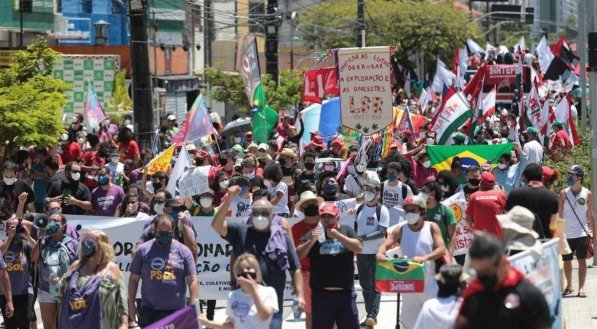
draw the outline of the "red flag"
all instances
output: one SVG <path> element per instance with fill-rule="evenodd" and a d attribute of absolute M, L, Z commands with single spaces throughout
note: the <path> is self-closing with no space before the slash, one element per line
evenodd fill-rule
<path fill-rule="evenodd" d="M 326 67 L 323 68 L 305 71 L 303 75 L 304 81 L 302 94 L 304 102 L 305 101 L 316 103 L 321 103 L 326 95 L 340 96 L 340 92 L 338 87 L 336 75 L 336 71 L 334 67 Z"/>
<path fill-rule="evenodd" d="M 487 65 L 483 64 L 477 71 L 475 74 L 464 88 L 463 91 L 464 94 L 471 97 L 470 104 L 478 104 L 478 99 L 483 89 L 484 81 L 488 72 Z"/>

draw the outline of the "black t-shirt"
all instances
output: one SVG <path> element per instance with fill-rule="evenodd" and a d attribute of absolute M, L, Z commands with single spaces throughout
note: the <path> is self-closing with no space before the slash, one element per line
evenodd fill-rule
<path fill-rule="evenodd" d="M 460 314 L 469 320 L 469 328 L 486 329 L 500 329 L 504 328 L 513 329 L 522 329 L 551 328 L 552 322 L 548 305 L 543 294 L 531 283 L 524 278 L 518 285 L 508 288 L 503 288 L 493 293 L 485 291 L 474 294 L 463 301 Z"/>
<path fill-rule="evenodd" d="M 49 188 L 46 196 L 50 198 L 58 196 L 64 196 L 69 195 L 80 201 L 91 201 L 91 193 L 88 187 L 80 182 L 74 183 L 67 183 L 63 181 L 59 181 L 51 184 Z M 72 205 L 67 205 L 63 203 L 61 205 L 63 214 L 68 214 L 79 215 L 84 214 L 87 212 L 79 207 Z"/>
<path fill-rule="evenodd" d="M 305 170 L 298 176 L 298 180 L 299 181 L 295 182 L 295 188 L 297 192 L 297 195 L 299 195 L 307 190 L 306 188 L 309 183 L 315 184 L 316 180 L 315 172 L 311 173 L 313 174 L 308 174 Z"/>
<path fill-rule="evenodd" d="M 551 238 L 552 236 L 549 226 L 550 217 L 558 212 L 558 197 L 554 192 L 544 188 L 538 188 L 525 186 L 520 188 L 514 189 L 509 195 L 504 209 L 507 211 L 518 205 L 528 209 L 534 213 L 539 221 L 535 221 L 533 229 L 539 233 L 540 238 Z"/>
<path fill-rule="evenodd" d="M 0 182 L 0 197 L 3 197 L 10 203 L 14 210 L 16 210 L 18 203 L 18 196 L 24 192 L 28 193 L 26 204 L 33 203 L 35 199 L 35 195 L 32 189 L 28 183 L 22 180 L 18 180 L 12 185 L 6 185 L 2 179 Z"/>
<path fill-rule="evenodd" d="M 470 195 L 471 195 L 476 192 L 480 190 L 480 186 L 479 186 L 472 188 L 469 187 L 468 184 L 465 184 L 463 188 L 463 191 L 467 200 L 469 199 Z"/>
<path fill-rule="evenodd" d="M 346 290 L 352 290 L 354 283 L 354 253 L 347 248 L 337 240 L 328 239 L 321 245 L 319 241 L 315 242 L 308 255 L 310 262 L 310 285 L 311 289 L 335 288 L 342 288 Z M 350 238 L 359 238 L 354 229 L 346 225 L 340 225 L 338 231 L 342 234 Z M 311 239 L 311 231 L 304 236 L 304 241 Z"/>
<path fill-rule="evenodd" d="M 281 269 L 277 262 L 276 254 L 268 254 L 265 250 L 271 234 L 270 232 L 261 232 L 253 229 L 251 225 L 228 222 L 227 232 L 227 236 L 222 237 L 232 245 L 232 253 L 233 259 L 237 259 L 243 253 L 248 252 L 254 255 L 259 262 L 262 273 L 264 284 L 272 287 L 277 291 L 279 305 L 281 308 L 283 301 L 283 296 L 286 280 L 286 271 Z M 287 253 L 290 273 L 300 268 L 300 262 L 293 242 L 285 231 Z"/>

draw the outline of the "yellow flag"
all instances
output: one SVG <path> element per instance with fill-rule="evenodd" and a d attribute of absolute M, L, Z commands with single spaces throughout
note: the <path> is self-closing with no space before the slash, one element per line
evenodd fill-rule
<path fill-rule="evenodd" d="M 172 160 L 175 149 L 175 145 L 174 144 L 151 160 L 146 166 L 148 175 L 152 175 L 160 171 L 164 172 L 169 173 L 170 169 L 171 160 Z"/>

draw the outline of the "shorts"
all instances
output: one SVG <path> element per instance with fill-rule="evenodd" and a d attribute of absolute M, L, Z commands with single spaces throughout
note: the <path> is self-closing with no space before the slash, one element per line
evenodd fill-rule
<path fill-rule="evenodd" d="M 39 303 L 53 303 L 60 304 L 61 302 L 62 301 L 58 298 L 55 298 L 53 295 L 48 292 L 38 289 L 38 293 L 37 300 Z"/>
<path fill-rule="evenodd" d="M 305 271 L 301 271 L 302 276 L 303 280 L 303 293 L 305 302 L 305 306 L 304 313 L 309 314 L 313 313 L 312 312 L 312 300 L 311 295 L 312 297 L 312 292 L 310 286 L 310 272 Z"/>
<path fill-rule="evenodd" d="M 567 239 L 567 241 L 571 251 L 571 253 L 562 256 L 562 261 L 572 261 L 574 254 L 577 260 L 583 260 L 587 258 L 587 247 L 588 237 L 581 237 L 577 238 Z"/>

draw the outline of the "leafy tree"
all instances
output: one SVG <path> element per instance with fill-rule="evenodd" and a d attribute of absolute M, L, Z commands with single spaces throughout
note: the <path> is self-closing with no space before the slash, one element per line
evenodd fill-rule
<path fill-rule="evenodd" d="M 478 24 L 470 21 L 467 11 L 455 7 L 451 1 L 411 0 L 394 1 L 374 0 L 365 1 L 366 41 L 366 46 L 380 46 L 393 45 L 397 46 L 396 52 L 399 62 L 409 66 L 408 56 L 422 53 L 425 57 L 427 64 L 434 68 L 434 63 L 438 56 L 445 61 L 451 60 L 456 47 L 465 43 L 467 38 L 479 39 L 480 33 Z M 355 47 L 355 29 L 356 1 L 328 0 L 300 12 L 301 20 L 299 27 L 304 33 L 303 39 L 310 48 L 326 48 Z"/>
<path fill-rule="evenodd" d="M 214 87 L 210 92 L 209 96 L 215 100 L 221 102 L 226 102 L 238 108 L 239 113 L 249 114 L 252 110 L 246 94 L 244 81 L 241 75 L 237 73 L 230 73 L 218 70 L 210 67 L 205 69 L 205 80 Z M 283 110 L 296 105 L 300 102 L 301 98 L 302 82 L 302 77 L 298 72 L 289 70 L 282 70 L 280 73 L 280 82 L 277 86 L 268 74 L 262 75 L 262 83 L 264 87 L 268 104 L 274 109 L 279 110 Z"/>
<path fill-rule="evenodd" d="M 61 80 L 52 77 L 52 72 L 58 53 L 47 47 L 47 43 L 42 37 L 38 37 L 25 50 L 16 52 L 11 59 L 11 64 L 9 68 L 0 70 L 0 153 L 4 153 L 6 148 L 12 149 L 17 147 L 34 145 L 41 146 L 55 145 L 60 134 L 65 131 L 61 121 L 62 109 L 67 100 L 65 93 L 69 86 Z"/>

